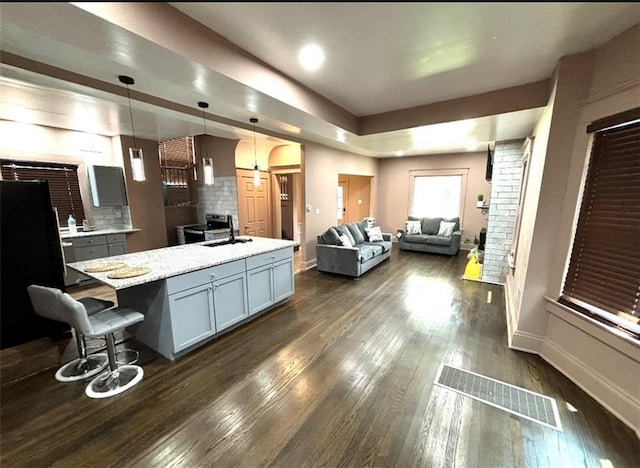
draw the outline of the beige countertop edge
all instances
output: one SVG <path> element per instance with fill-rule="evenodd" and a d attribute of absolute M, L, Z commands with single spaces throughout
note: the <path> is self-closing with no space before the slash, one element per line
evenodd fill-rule
<path fill-rule="evenodd" d="M 73 234 L 66 232 L 62 232 L 60 235 L 61 239 L 70 239 L 82 237 L 87 237 L 101 235 L 111 234 L 132 233 L 142 231 L 138 228 L 126 228 L 124 229 L 106 229 L 87 231 L 78 231 L 77 233 Z"/>

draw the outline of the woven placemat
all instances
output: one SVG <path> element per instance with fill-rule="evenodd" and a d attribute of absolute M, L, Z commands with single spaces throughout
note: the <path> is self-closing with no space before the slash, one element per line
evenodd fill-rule
<path fill-rule="evenodd" d="M 134 277 L 143 275 L 149 273 L 152 269 L 145 267 L 131 267 L 129 268 L 123 268 L 108 274 L 107 277 L 113 279 L 121 279 Z"/>
<path fill-rule="evenodd" d="M 125 262 L 118 262 L 114 261 L 112 262 L 107 262 L 92 264 L 84 269 L 85 272 L 103 272 L 120 269 L 128 266 Z"/>

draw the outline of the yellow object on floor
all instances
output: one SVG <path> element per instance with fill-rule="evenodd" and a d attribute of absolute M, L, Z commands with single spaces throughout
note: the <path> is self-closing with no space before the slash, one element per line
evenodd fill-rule
<path fill-rule="evenodd" d="M 465 269 L 464 277 L 470 279 L 481 279 L 481 272 L 482 268 L 480 263 L 478 261 L 478 256 L 475 254 L 468 254 L 469 261 Z"/>

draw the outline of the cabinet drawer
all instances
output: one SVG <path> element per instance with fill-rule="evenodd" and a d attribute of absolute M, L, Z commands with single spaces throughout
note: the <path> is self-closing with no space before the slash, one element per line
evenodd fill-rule
<path fill-rule="evenodd" d="M 118 234 L 110 234 L 106 235 L 107 243 L 122 243 L 126 242 L 126 234 L 122 233 Z"/>
<path fill-rule="evenodd" d="M 265 253 L 253 256 L 246 259 L 246 266 L 247 270 L 255 268 L 271 263 L 289 258 L 293 256 L 293 247 L 288 247 L 290 248 L 286 248 Z"/>
<path fill-rule="evenodd" d="M 167 293 L 170 294 L 181 291 L 233 275 L 245 272 L 245 264 L 243 259 L 200 270 L 195 271 L 176 276 L 170 277 L 166 279 Z"/>
<path fill-rule="evenodd" d="M 83 261 L 100 258 L 106 257 L 109 255 L 108 248 L 106 244 L 102 245 L 94 245 L 85 247 L 81 247 L 75 248 L 75 255 L 76 261 Z"/>
<path fill-rule="evenodd" d="M 97 236 L 82 237 L 71 239 L 73 246 L 77 248 L 80 247 L 84 247 L 102 245 L 107 245 L 107 239 L 105 235 L 95 235 Z"/>

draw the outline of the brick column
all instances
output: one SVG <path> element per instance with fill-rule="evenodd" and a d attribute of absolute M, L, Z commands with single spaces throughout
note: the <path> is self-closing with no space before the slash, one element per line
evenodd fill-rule
<path fill-rule="evenodd" d="M 488 282 L 503 283 L 509 270 L 508 256 L 512 246 L 512 239 L 518 206 L 518 201 L 522 180 L 523 140 L 504 142 L 496 142 L 493 158 L 493 167 L 489 205 L 487 235 L 484 256 L 482 280 Z"/>

